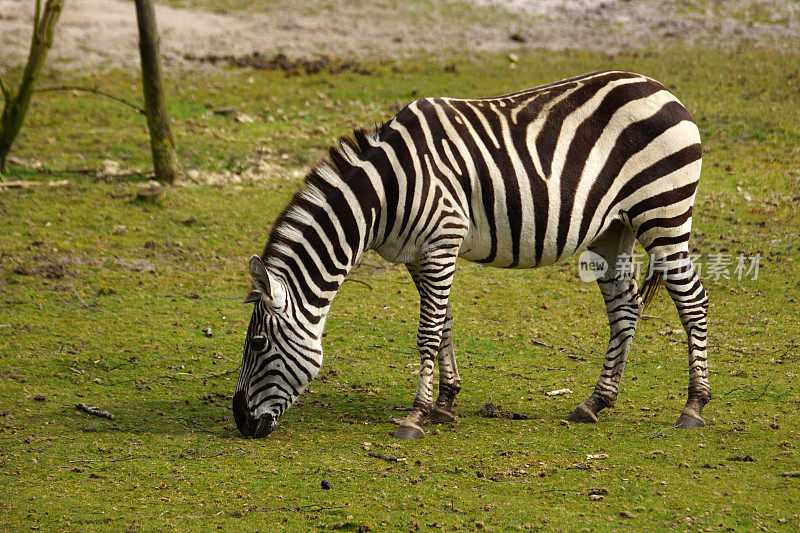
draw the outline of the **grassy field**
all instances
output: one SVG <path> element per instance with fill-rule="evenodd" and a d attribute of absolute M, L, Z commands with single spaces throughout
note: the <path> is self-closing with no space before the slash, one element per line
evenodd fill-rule
<path fill-rule="evenodd" d="M 422 95 L 476 96 L 498 94 L 605 67 L 645 72 L 670 86 L 696 118 L 705 142 L 704 170 L 696 208 L 693 244 L 702 254 L 762 254 L 758 279 L 705 277 L 710 299 L 710 366 L 715 398 L 705 409 L 707 427 L 692 431 L 674 430 L 688 382 L 684 335 L 673 306 L 662 292 L 640 324 L 617 407 L 602 414 L 599 425 L 571 425 L 562 420 L 591 391 L 605 352 L 607 326 L 599 290 L 578 280 L 575 262 L 537 271 L 502 271 L 461 263 L 454 287 L 455 342 L 465 387 L 457 400 L 458 426 L 433 428 L 422 441 L 398 442 L 390 436 L 414 393 L 416 294 L 404 270 L 369 255 L 334 303 L 325 341 L 326 359 L 320 377 L 266 440 L 243 440 L 234 429 L 230 403 L 250 308 L 241 303 L 249 283 L 245 260 L 262 248 L 272 223 L 298 184 L 284 178 L 224 187 L 175 187 L 160 206 L 135 201 L 136 182 L 40 172 L 12 165 L 11 174 L 32 180 L 70 179 L 68 188 L 38 187 L 0 192 L 0 522 L 5 530 L 304 530 L 515 529 L 576 530 L 797 530 L 800 526 L 800 480 L 781 473 L 800 470 L 799 304 L 800 296 L 800 55 L 677 49 L 616 55 L 534 52 L 522 56 L 513 70 L 505 57 L 460 58 L 451 63 L 422 59 L 364 65 L 372 74 L 300 75 L 232 69 L 210 74 L 171 73 L 167 88 L 182 162 L 187 169 L 240 170 L 246 160 L 264 152 L 288 168 L 314 163 L 337 135 L 390 118 L 396 107 Z M 90 95 L 53 92 L 38 95 L 13 154 L 53 169 L 98 167 L 104 158 L 147 169 L 149 154 L 144 121 L 122 105 Z M 137 101 L 140 86 L 130 73 L 52 73 L 40 85 L 88 85 Z M 530 419 L 483 418 L 478 412 L 487 401 Z M 255 120 L 244 124 L 212 110 L 232 105 Z M 92 417 L 75 409 L 80 402 L 114 413 L 115 420 Z M 544 391 L 570 387 L 572 394 L 547 398 Z M 372 452 L 401 459 L 393 463 L 368 455 Z"/>

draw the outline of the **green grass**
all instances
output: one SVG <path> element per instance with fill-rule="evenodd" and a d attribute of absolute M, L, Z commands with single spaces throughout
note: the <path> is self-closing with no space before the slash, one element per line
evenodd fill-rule
<path fill-rule="evenodd" d="M 389 118 L 393 109 L 418 95 L 475 96 L 497 94 L 591 70 L 617 67 L 648 73 L 671 87 L 697 118 L 707 151 L 696 209 L 694 244 L 701 252 L 763 254 L 758 280 L 706 280 L 710 298 L 710 365 L 715 398 L 706 408 L 707 427 L 693 432 L 671 429 L 683 403 L 687 378 L 685 347 L 676 312 L 662 292 L 639 327 L 617 407 L 592 426 L 568 425 L 561 419 L 592 390 L 605 349 L 607 326 L 599 291 L 577 279 L 574 261 L 537 271 L 502 271 L 461 263 L 453 293 L 456 347 L 465 388 L 458 399 L 459 425 L 434 429 L 420 442 L 393 441 L 395 406 L 409 406 L 414 391 L 416 295 L 404 271 L 370 256 L 353 276 L 368 284 L 346 282 L 334 303 L 325 341 L 326 359 L 320 378 L 266 440 L 244 440 L 236 434 L 229 406 L 250 308 L 242 302 L 248 283 L 245 259 L 262 247 L 272 222 L 298 185 L 278 180 L 235 187 L 183 187 L 170 190 L 162 206 L 135 202 L 133 182 L 113 183 L 70 175 L 71 187 L 7 190 L 0 194 L 0 522 L 8 530 L 158 530 L 359 528 L 388 529 L 553 529 L 796 530 L 800 525 L 800 480 L 781 476 L 781 472 L 800 469 L 798 407 L 800 224 L 797 219 L 800 147 L 800 56 L 676 50 L 635 54 L 529 53 L 511 70 L 505 57 L 461 58 L 452 74 L 439 61 L 419 59 L 368 66 L 374 73 L 285 77 L 282 73 L 229 70 L 214 75 L 172 74 L 167 85 L 183 165 L 206 169 L 234 168 L 262 147 L 293 165 L 316 161 L 337 134 Z M 107 157 L 146 169 L 149 153 L 142 119 L 110 101 L 61 92 L 39 94 L 13 153 L 53 168 L 94 167 Z M 46 82 L 91 85 L 135 100 L 138 80 L 125 72 L 93 75 L 52 74 Z M 482 418 L 476 413 L 487 400 L 532 418 L 526 421 Z M 242 125 L 208 110 L 233 105 L 258 120 Z M 74 409 L 79 401 L 115 413 L 114 421 L 91 417 Z M 50 179 L 12 164 L 11 173 L 30 179 Z M 369 456 L 369 451 L 407 459 L 393 464 Z M 567 387 L 574 393 L 548 398 L 543 391 Z M 589 501 L 589 491 L 608 490 L 601 501 Z M 593 453 L 608 453 L 608 459 L 586 460 Z M 749 455 L 753 462 L 731 460 Z"/>

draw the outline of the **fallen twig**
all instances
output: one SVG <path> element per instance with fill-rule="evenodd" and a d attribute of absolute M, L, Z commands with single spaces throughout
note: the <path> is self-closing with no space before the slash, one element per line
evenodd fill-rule
<path fill-rule="evenodd" d="M 670 437 L 674 435 L 676 433 L 673 431 L 667 435 L 663 435 L 666 431 L 670 431 L 674 428 L 668 427 L 670 428 L 664 428 L 660 430 L 656 433 L 654 435 L 650 436 L 650 438 L 654 438 L 661 437 L 661 436 Z"/>
<path fill-rule="evenodd" d="M 94 304 L 91 305 L 86 303 L 78 293 L 75 287 L 73 285 L 72 290 L 75 295 L 79 300 L 84 308 L 88 309 L 92 307 Z"/>
<path fill-rule="evenodd" d="M 541 341 L 535 340 L 537 339 L 532 339 L 531 341 L 533 344 L 549 348 L 553 349 L 555 347 L 554 346 Z"/>
<path fill-rule="evenodd" d="M 85 412 L 90 415 L 109 419 L 110 420 L 114 420 L 116 416 L 106 411 L 102 411 L 96 407 L 92 407 L 82 403 L 77 403 L 76 408 Z"/>
<path fill-rule="evenodd" d="M 770 379 L 762 391 L 758 396 L 753 399 L 753 401 L 760 399 L 763 396 L 770 385 L 772 381 L 772 379 Z"/>
<path fill-rule="evenodd" d="M 787 471 L 782 473 L 782 477 L 799 478 L 800 478 L 800 471 Z"/>
<path fill-rule="evenodd" d="M 337 509 L 344 508 L 349 506 L 349 504 L 342 505 L 336 506 L 323 506 L 319 504 L 311 504 L 307 505 L 291 508 L 293 507 L 274 507 L 270 508 L 260 509 L 261 512 L 281 510 L 286 511 L 301 511 L 316 512 L 324 510 Z"/>
<path fill-rule="evenodd" d="M 371 457 L 383 460 L 389 462 L 403 462 L 407 461 L 407 458 L 402 458 L 391 456 L 389 456 L 374 452 L 370 452 L 368 455 Z"/>
<path fill-rule="evenodd" d="M 478 411 L 478 415 L 489 418 L 504 418 L 514 420 L 527 420 L 531 418 L 524 414 L 504 412 L 501 407 L 491 402 L 486 402 L 482 408 Z"/>
<path fill-rule="evenodd" d="M 27 188 L 39 186 L 58 187 L 71 185 L 70 184 L 69 180 L 63 180 L 53 181 L 51 180 L 47 182 L 24 180 L 16 180 L 14 181 L 0 182 L 0 188 Z"/>
<path fill-rule="evenodd" d="M 369 289 L 370 291 L 374 290 L 373 286 L 366 282 L 360 279 L 356 278 L 347 278 L 346 277 L 345 282 L 354 282 L 363 285 Z"/>
<path fill-rule="evenodd" d="M 123 457 L 119 458 L 103 459 L 84 459 L 70 460 L 69 462 L 70 464 L 81 463 L 106 462 L 120 462 L 132 460 L 137 459 L 149 459 L 153 456 L 142 454 L 133 454 Z"/>
<path fill-rule="evenodd" d="M 102 169 L 92 168 L 73 168 L 55 169 L 43 167 L 41 162 L 25 160 L 20 158 L 10 157 L 8 161 L 11 164 L 34 171 L 39 174 L 52 175 L 70 174 L 91 176 L 95 176 L 102 172 Z M 21 180 L 9 182 L 3 181 L 0 187 L 11 188 L 24 188 L 36 186 L 47 185 L 51 187 L 71 185 L 68 179 L 44 182 L 35 181 Z M 154 170 L 142 171 L 134 169 L 127 169 L 127 170 L 110 174 L 104 174 L 103 177 L 108 178 L 118 178 L 137 177 L 150 178 L 154 176 Z"/>

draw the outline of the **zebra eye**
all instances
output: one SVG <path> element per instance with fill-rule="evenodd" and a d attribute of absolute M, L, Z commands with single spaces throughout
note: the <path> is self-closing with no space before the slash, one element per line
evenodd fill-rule
<path fill-rule="evenodd" d="M 266 337 L 263 335 L 259 335 L 252 337 L 250 342 L 251 346 L 254 350 L 259 351 L 265 347 L 266 343 Z"/>

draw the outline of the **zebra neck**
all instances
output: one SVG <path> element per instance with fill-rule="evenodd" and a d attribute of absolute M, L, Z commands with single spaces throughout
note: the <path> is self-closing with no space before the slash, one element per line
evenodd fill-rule
<path fill-rule="evenodd" d="M 320 336 L 332 301 L 347 275 L 371 246 L 375 236 L 381 206 L 376 196 L 364 194 L 364 177 L 354 170 L 343 179 L 332 167 L 323 166 L 315 171 L 277 220 L 267 245 L 263 259 L 269 271 L 283 282 L 296 309 L 297 319 L 306 324 L 310 331 Z"/>

